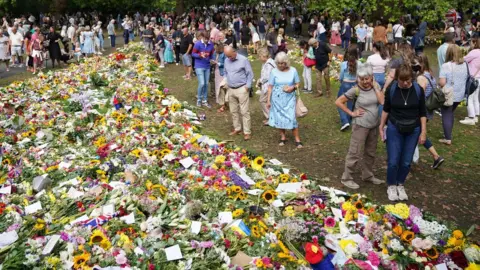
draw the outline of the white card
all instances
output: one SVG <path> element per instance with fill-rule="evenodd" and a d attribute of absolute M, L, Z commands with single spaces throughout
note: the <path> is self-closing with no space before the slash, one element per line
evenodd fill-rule
<path fill-rule="evenodd" d="M 106 205 L 102 207 L 102 213 L 103 215 L 112 216 L 114 214 L 115 210 L 114 205 L 112 204 L 108 204 L 110 205 Z"/>
<path fill-rule="evenodd" d="M 60 162 L 58 166 L 60 170 L 61 169 L 68 169 L 71 165 L 71 163 L 67 162 L 62 162 L 64 161 Z"/>
<path fill-rule="evenodd" d="M 276 191 L 279 193 L 296 193 L 300 191 L 302 186 L 302 183 L 300 182 L 296 182 L 298 183 L 280 183 L 277 188 Z"/>
<path fill-rule="evenodd" d="M 250 176 L 249 176 L 243 172 L 240 175 L 240 176 L 242 179 L 243 180 L 248 184 L 251 185 L 255 185 L 255 181 L 252 180 Z"/>
<path fill-rule="evenodd" d="M 67 196 L 72 199 L 76 199 L 82 197 L 84 194 L 84 192 L 76 190 L 75 188 L 71 187 L 70 188 L 68 192 L 67 191 Z"/>
<path fill-rule="evenodd" d="M 0 194 L 11 194 L 11 186 L 5 186 L 7 187 L 0 188 Z"/>
<path fill-rule="evenodd" d="M 219 212 L 218 217 L 220 223 L 223 224 L 227 224 L 233 221 L 233 219 L 232 212 Z"/>
<path fill-rule="evenodd" d="M 18 235 L 16 231 L 14 230 L 13 230 L 9 232 L 5 232 L 1 234 L 0 235 L 0 248 L 4 248 L 4 247 L 8 246 L 18 240 Z"/>
<path fill-rule="evenodd" d="M 134 224 L 135 222 L 135 217 L 133 211 L 132 213 L 126 216 L 124 216 L 120 217 L 120 220 L 122 220 L 127 224 Z"/>
<path fill-rule="evenodd" d="M 438 264 L 435 266 L 436 270 L 448 270 L 448 269 L 445 263 L 440 263 L 442 264 Z"/>
<path fill-rule="evenodd" d="M 271 159 L 269 160 L 271 164 L 272 163 L 274 165 L 278 165 L 276 166 L 281 165 L 283 164 L 283 163 L 276 159 Z"/>
<path fill-rule="evenodd" d="M 255 196 L 260 194 L 263 193 L 263 190 L 259 189 L 255 189 L 251 190 L 248 190 L 247 193 L 251 195 L 254 195 Z"/>
<path fill-rule="evenodd" d="M 331 210 L 334 215 L 336 221 L 339 221 L 343 219 L 343 217 L 341 209 L 331 207 Z"/>
<path fill-rule="evenodd" d="M 40 198 L 42 195 L 46 193 L 46 192 L 47 191 L 43 190 L 41 191 L 34 196 L 36 199 Z"/>
<path fill-rule="evenodd" d="M 45 133 L 44 132 L 40 130 L 40 132 L 39 130 L 36 134 L 36 136 L 38 139 L 42 139 L 45 135 Z"/>
<path fill-rule="evenodd" d="M 282 170 L 284 173 L 285 174 L 289 174 L 290 170 L 291 169 L 282 168 Z"/>
<path fill-rule="evenodd" d="M 167 261 L 169 261 L 178 260 L 183 258 L 183 256 L 181 252 L 181 250 L 178 244 L 171 247 L 165 248 L 166 258 L 167 256 Z"/>
<path fill-rule="evenodd" d="M 134 249 L 134 253 L 137 255 L 141 255 L 139 256 L 143 255 L 144 255 L 144 254 L 143 250 L 139 247 L 138 246 Z"/>
<path fill-rule="evenodd" d="M 42 209 L 41 203 L 40 202 L 36 202 L 36 203 L 29 205 L 25 207 L 25 212 L 27 215 L 32 214 Z"/>
<path fill-rule="evenodd" d="M 46 255 L 50 254 L 53 249 L 60 238 L 60 235 L 52 235 L 50 239 L 44 248 L 42 252 L 42 255 Z"/>
<path fill-rule="evenodd" d="M 284 204 L 280 199 L 276 199 L 278 200 L 273 201 L 272 205 L 275 207 L 283 207 L 284 205 Z"/>
<path fill-rule="evenodd" d="M 201 229 L 202 223 L 198 221 L 192 221 L 191 227 L 190 230 L 193 234 L 199 234 L 199 233 Z"/>
<path fill-rule="evenodd" d="M 193 159 L 191 157 L 187 157 L 187 158 L 180 160 L 180 162 L 183 166 L 183 167 L 187 169 L 193 165 L 194 163 Z"/>
<path fill-rule="evenodd" d="M 368 221 L 368 216 L 367 216 L 363 214 L 358 213 L 358 223 L 364 224 L 365 225 Z"/>

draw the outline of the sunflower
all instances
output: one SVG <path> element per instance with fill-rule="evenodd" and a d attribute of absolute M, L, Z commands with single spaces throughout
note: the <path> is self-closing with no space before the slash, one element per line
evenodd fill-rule
<path fill-rule="evenodd" d="M 161 155 L 162 157 L 172 152 L 171 151 L 171 150 L 166 148 L 162 150 L 161 151 Z"/>
<path fill-rule="evenodd" d="M 363 203 L 360 201 L 356 201 L 358 202 L 354 202 L 356 203 L 354 204 L 356 209 L 358 210 L 363 209 Z"/>
<path fill-rule="evenodd" d="M 232 214 L 233 218 L 236 218 L 242 216 L 244 214 L 244 210 L 242 209 L 236 209 Z"/>
<path fill-rule="evenodd" d="M 251 165 L 253 169 L 257 170 L 258 171 L 262 169 L 265 163 L 265 161 L 263 157 L 259 156 L 260 157 L 255 158 L 253 161 Z"/>
<path fill-rule="evenodd" d="M 253 236 L 256 238 L 262 237 L 261 236 L 261 234 L 260 234 L 258 226 L 254 225 L 253 227 L 252 225 L 252 231 L 251 229 L 252 235 Z"/>
<path fill-rule="evenodd" d="M 240 200 L 244 200 L 248 197 L 246 195 L 243 191 L 239 193 L 238 194 L 237 198 Z"/>
<path fill-rule="evenodd" d="M 255 182 L 255 186 L 256 188 L 265 190 L 267 187 L 268 186 L 265 180 L 261 181 L 260 181 L 256 183 Z"/>
<path fill-rule="evenodd" d="M 11 165 L 11 160 L 9 158 L 5 158 L 7 159 L 2 160 L 2 165 Z"/>
<path fill-rule="evenodd" d="M 231 190 L 236 193 L 238 193 L 242 191 L 242 188 L 239 186 L 235 185 L 231 187 Z"/>
<path fill-rule="evenodd" d="M 428 257 L 428 258 L 433 259 L 433 260 L 438 258 L 439 254 L 436 248 L 433 247 L 425 252 Z"/>
<path fill-rule="evenodd" d="M 89 245 L 93 246 L 94 245 L 100 245 L 103 241 L 107 239 L 103 233 L 99 230 L 97 229 L 96 231 L 95 229 L 90 238 Z"/>
<path fill-rule="evenodd" d="M 402 241 L 404 241 L 410 243 L 414 238 L 415 234 L 411 231 L 407 231 L 409 230 L 405 231 L 404 231 L 401 236 Z"/>
<path fill-rule="evenodd" d="M 130 154 L 138 158 L 139 158 L 141 154 L 141 150 L 139 149 L 135 149 L 131 151 Z"/>
<path fill-rule="evenodd" d="M 99 246 L 103 248 L 105 250 L 109 250 L 111 247 L 112 246 L 110 241 L 107 239 L 105 239 L 101 242 L 100 242 Z"/>
<path fill-rule="evenodd" d="M 241 161 L 241 163 L 248 164 L 250 161 L 251 160 L 247 157 L 249 156 L 242 156 Z"/>
<path fill-rule="evenodd" d="M 262 199 L 263 197 L 264 201 L 270 204 L 271 203 L 275 200 L 275 197 L 279 194 L 276 191 L 272 190 L 269 190 L 265 191 L 262 195 Z"/>
<path fill-rule="evenodd" d="M 281 174 L 278 178 L 278 180 L 282 183 L 287 183 L 289 180 L 289 175 L 287 174 Z"/>
<path fill-rule="evenodd" d="M 83 253 L 83 254 L 75 256 L 74 257 L 73 262 L 74 260 L 74 269 L 81 269 L 85 266 L 86 262 L 90 260 L 90 254 L 88 253 Z"/>
<path fill-rule="evenodd" d="M 171 111 L 174 112 L 179 111 L 177 110 L 181 109 L 181 104 L 179 103 L 174 103 L 171 107 Z"/>

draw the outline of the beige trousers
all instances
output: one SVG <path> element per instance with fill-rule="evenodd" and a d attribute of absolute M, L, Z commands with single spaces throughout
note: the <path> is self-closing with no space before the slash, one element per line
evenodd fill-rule
<path fill-rule="evenodd" d="M 232 115 L 233 126 L 235 131 L 242 131 L 242 123 L 243 125 L 243 130 L 244 134 L 251 134 L 251 127 L 249 105 L 249 92 L 245 85 L 239 88 L 228 88 L 228 95 L 229 105 L 230 111 Z"/>
<path fill-rule="evenodd" d="M 353 180 L 352 175 L 358 162 L 362 157 L 362 180 L 368 180 L 374 176 L 373 171 L 373 167 L 375 159 L 377 145 L 378 139 L 378 127 L 373 128 L 369 129 L 353 124 L 351 137 L 349 149 L 346 157 L 345 168 L 342 178 L 343 181 Z"/>
<path fill-rule="evenodd" d="M 262 111 L 266 119 L 269 119 L 269 109 L 267 108 L 268 96 L 268 91 L 264 93 L 261 93 L 259 99 L 259 100 Z"/>
<path fill-rule="evenodd" d="M 329 66 L 326 67 L 320 71 L 316 69 L 316 88 L 319 95 L 323 95 L 322 86 L 322 78 L 325 78 L 326 88 L 326 96 L 329 97 L 330 95 L 330 83 L 329 70 Z"/>

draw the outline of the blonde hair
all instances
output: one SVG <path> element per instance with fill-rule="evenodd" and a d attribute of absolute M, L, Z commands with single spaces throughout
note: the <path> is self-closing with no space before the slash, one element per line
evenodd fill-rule
<path fill-rule="evenodd" d="M 393 27 L 391 23 L 389 23 L 387 27 L 387 32 L 393 32 Z"/>
<path fill-rule="evenodd" d="M 278 33 L 279 35 L 283 35 L 284 33 L 284 29 L 283 28 L 279 28 Z"/>
<path fill-rule="evenodd" d="M 261 57 L 266 57 L 268 58 L 269 56 L 269 52 L 266 48 L 262 48 L 258 50 L 258 55 Z"/>
<path fill-rule="evenodd" d="M 290 67 L 290 60 L 288 56 L 285 52 L 279 52 L 275 57 L 275 62 L 278 66 L 279 63 L 285 63 L 287 67 Z"/>
<path fill-rule="evenodd" d="M 450 44 L 447 49 L 445 62 L 453 62 L 457 64 L 462 64 L 464 63 L 464 59 L 462 55 L 462 53 L 460 47 L 455 44 Z"/>

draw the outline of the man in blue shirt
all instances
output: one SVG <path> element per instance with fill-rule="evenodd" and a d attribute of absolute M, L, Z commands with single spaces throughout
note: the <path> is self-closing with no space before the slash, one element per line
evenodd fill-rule
<path fill-rule="evenodd" d="M 232 114 L 232 118 L 234 129 L 229 135 L 236 135 L 242 133 L 242 123 L 243 125 L 244 140 L 249 140 L 251 137 L 251 129 L 249 105 L 249 89 L 251 88 L 253 79 L 253 72 L 249 60 L 245 57 L 237 53 L 233 47 L 225 46 L 224 51 L 226 57 L 224 67 L 224 73 L 228 90 L 229 100 L 229 107 Z"/>
<path fill-rule="evenodd" d="M 437 50 L 437 55 L 439 66 L 439 73 L 440 75 L 442 65 L 445 63 L 446 55 L 447 50 L 449 45 L 454 44 L 454 33 L 446 33 L 445 36 L 445 41 Z"/>
<path fill-rule="evenodd" d="M 368 25 L 364 24 L 364 20 L 362 19 L 359 25 L 356 27 L 357 43 L 359 53 L 359 57 L 361 57 L 361 55 L 365 48 L 365 44 L 367 33 L 367 26 Z"/>

